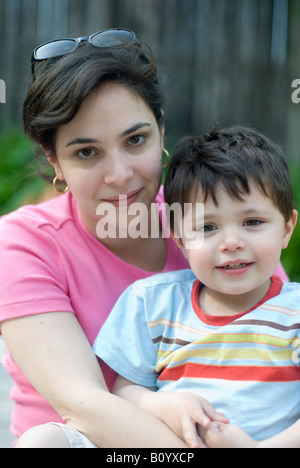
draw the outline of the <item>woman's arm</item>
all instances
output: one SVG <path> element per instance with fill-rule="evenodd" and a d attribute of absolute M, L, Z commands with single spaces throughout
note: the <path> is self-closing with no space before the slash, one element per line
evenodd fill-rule
<path fill-rule="evenodd" d="M 143 447 L 147 448 L 172 447 L 183 448 L 187 446 L 166 425 L 151 415 L 132 404 L 108 392 L 97 360 L 86 337 L 74 315 L 68 312 L 54 312 L 9 320 L 1 323 L 1 330 L 7 346 L 20 369 L 35 388 L 56 410 L 65 422 L 83 433 L 98 446 L 107 448 L 130 447 Z"/>
<path fill-rule="evenodd" d="M 119 375 L 115 383 L 113 393 L 129 401 L 134 403 L 144 410 L 146 410 L 169 426 L 171 430 L 187 443 L 190 448 L 202 448 L 206 447 L 198 433 L 198 427 L 209 428 L 211 421 L 219 421 L 226 424 L 228 421 L 223 415 L 215 411 L 208 401 L 195 394 L 186 392 L 156 392 L 156 388 L 154 389 L 146 388 L 135 384 L 131 382 Z"/>
<path fill-rule="evenodd" d="M 300 420 L 299 420 L 291 426 L 289 428 L 273 437 L 259 443 L 258 441 L 257 448 L 300 448 Z"/>

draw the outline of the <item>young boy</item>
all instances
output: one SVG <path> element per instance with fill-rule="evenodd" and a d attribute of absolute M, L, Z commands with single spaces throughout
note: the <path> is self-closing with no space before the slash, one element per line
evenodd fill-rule
<path fill-rule="evenodd" d="M 203 241 L 191 249 L 184 234 L 176 240 L 189 261 L 191 270 L 161 274 L 136 282 L 122 294 L 94 343 L 94 352 L 119 374 L 115 387 L 115 393 L 134 402 L 159 417 L 193 447 L 201 446 L 200 435 L 209 447 L 257 447 L 300 447 L 300 284 L 286 283 L 273 274 L 280 258 L 281 250 L 287 247 L 297 220 L 297 213 L 293 208 L 293 197 L 288 168 L 281 150 L 262 135 L 248 128 L 238 127 L 214 131 L 203 139 L 187 138 L 180 141 L 174 151 L 165 184 L 165 202 L 170 206 L 175 203 L 204 204 L 204 219 L 193 219 L 193 231 L 203 234 Z M 180 231 L 177 219 L 170 217 L 170 232 Z M 225 416 L 213 417 L 211 409 L 202 398 L 208 400 L 214 408 Z"/>

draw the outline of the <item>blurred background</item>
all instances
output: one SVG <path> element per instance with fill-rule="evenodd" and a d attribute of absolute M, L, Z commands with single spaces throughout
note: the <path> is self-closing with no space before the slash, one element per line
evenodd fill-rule
<path fill-rule="evenodd" d="M 288 157 L 291 169 L 297 205 L 300 209 L 300 105 L 292 102 L 292 82 L 300 77 L 300 0 L 0 0 L 0 79 L 6 82 L 6 103 L 0 103 L 0 215 L 7 213 L 25 203 L 34 203 L 49 196 L 43 181 L 35 175 L 34 151 L 30 142 L 23 136 L 21 124 L 22 103 L 26 94 L 30 70 L 30 59 L 33 49 L 42 42 L 61 37 L 76 37 L 91 34 L 99 30 L 114 27 L 132 28 L 139 38 L 149 44 L 156 55 L 161 72 L 165 75 L 167 96 L 165 106 L 167 145 L 171 151 L 176 140 L 184 134 L 208 131 L 214 125 L 241 124 L 251 126 L 264 133 L 282 146 Z M 300 281 L 300 231 L 298 227 L 288 250 L 284 252 L 282 260 L 291 280 Z"/>

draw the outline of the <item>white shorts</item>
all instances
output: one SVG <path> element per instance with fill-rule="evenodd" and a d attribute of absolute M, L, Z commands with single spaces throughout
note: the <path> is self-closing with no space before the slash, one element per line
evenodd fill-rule
<path fill-rule="evenodd" d="M 48 424 L 53 424 L 59 426 L 63 431 L 67 438 L 70 445 L 70 448 L 99 448 L 89 440 L 85 435 L 78 431 L 64 424 L 60 423 L 50 423 Z"/>

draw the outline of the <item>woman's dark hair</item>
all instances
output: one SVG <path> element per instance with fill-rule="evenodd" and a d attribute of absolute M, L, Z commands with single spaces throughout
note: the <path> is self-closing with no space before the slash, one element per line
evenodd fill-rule
<path fill-rule="evenodd" d="M 23 109 L 23 123 L 25 131 L 33 141 L 42 146 L 54 158 L 56 154 L 55 145 L 56 130 L 61 126 L 71 121 L 75 116 L 84 100 L 91 92 L 107 82 L 114 81 L 123 85 L 136 94 L 152 110 L 158 124 L 162 126 L 162 114 L 163 100 L 159 82 L 156 64 L 151 49 L 146 45 L 141 43 L 117 48 L 100 48 L 94 47 L 88 43 L 84 43 L 72 53 L 56 59 L 50 59 L 36 67 L 36 72 L 32 79 Z"/>
<path fill-rule="evenodd" d="M 166 178 L 164 187 L 165 201 L 170 207 L 173 203 L 178 203 L 183 207 L 185 202 L 193 202 L 199 188 L 203 194 L 203 203 L 210 196 L 214 204 L 218 205 L 216 194 L 217 187 L 222 186 L 231 197 L 242 200 L 244 195 L 251 192 L 251 183 L 256 184 L 262 193 L 272 200 L 274 204 L 282 214 L 287 222 L 292 214 L 294 202 L 289 170 L 285 157 L 281 149 L 266 137 L 252 129 L 244 127 L 233 127 L 221 129 L 215 129 L 209 134 L 198 137 L 185 137 L 179 141 L 175 147 Z M 174 220 L 170 219 L 171 227 L 174 231 Z"/>

